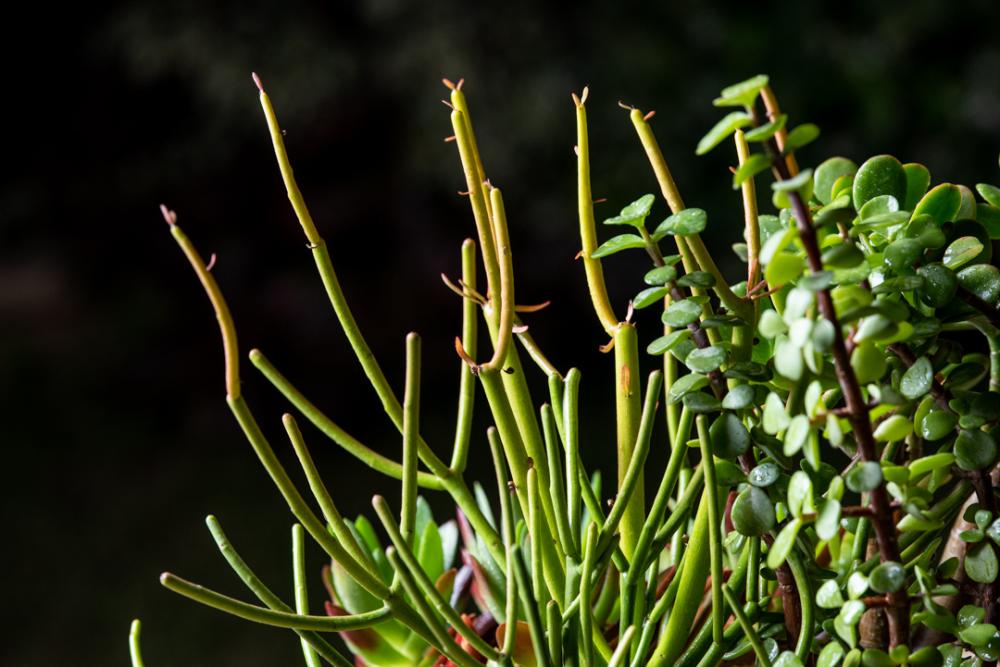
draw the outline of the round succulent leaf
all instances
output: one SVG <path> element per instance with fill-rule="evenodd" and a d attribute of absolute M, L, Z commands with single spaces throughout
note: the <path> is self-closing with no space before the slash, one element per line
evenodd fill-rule
<path fill-rule="evenodd" d="M 969 578 L 977 583 L 986 584 L 992 583 L 997 579 L 998 571 L 998 561 L 994 545 L 990 542 L 982 542 L 969 550 L 964 561 L 964 569 Z"/>
<path fill-rule="evenodd" d="M 798 656 L 791 651 L 783 651 L 772 664 L 772 667 L 804 667 L 802 662 Z"/>
<path fill-rule="evenodd" d="M 647 347 L 647 353 L 654 355 L 664 354 L 672 349 L 678 344 L 689 339 L 692 333 L 689 329 L 685 327 L 660 337 L 651 342 Z"/>
<path fill-rule="evenodd" d="M 817 667 L 838 667 L 845 656 L 845 650 L 838 641 L 832 641 L 824 646 L 819 655 L 816 664 Z M 831 608 L 838 608 L 838 605 Z"/>
<path fill-rule="evenodd" d="M 642 290 L 632 299 L 632 304 L 635 309 L 642 309 L 661 301 L 669 294 L 669 288 L 660 286 L 662 287 L 650 287 Z"/>
<path fill-rule="evenodd" d="M 704 136 L 698 143 L 696 150 L 696 155 L 702 155 L 706 154 L 736 131 L 736 130 L 752 124 L 752 118 L 748 113 L 740 111 L 735 111 L 728 114 L 717 122 Z"/>
<path fill-rule="evenodd" d="M 854 337 L 855 342 L 876 341 L 890 337 L 895 333 L 897 328 L 895 323 L 890 318 L 880 314 L 874 314 L 864 318 L 860 321 Z"/>
<path fill-rule="evenodd" d="M 787 114 L 780 114 L 776 119 L 746 131 L 744 137 L 747 142 L 762 142 L 768 140 L 785 127 L 787 120 Z"/>
<path fill-rule="evenodd" d="M 845 483 L 850 490 L 859 493 L 869 492 L 876 488 L 883 480 L 882 470 L 880 465 L 876 462 L 872 461 L 862 461 L 850 470 L 845 477 Z"/>
<path fill-rule="evenodd" d="M 922 437 L 926 440 L 932 441 L 939 440 L 947 436 L 953 432 L 958 420 L 955 414 L 947 410 L 933 410 L 923 417 L 920 423 L 920 432 Z"/>
<path fill-rule="evenodd" d="M 769 169 L 771 165 L 771 160 L 765 155 L 761 153 L 754 153 L 749 156 L 746 161 L 741 164 L 733 175 L 732 185 L 734 190 L 739 188 L 745 182 L 756 175 Z"/>
<path fill-rule="evenodd" d="M 768 85 L 769 79 L 767 75 L 760 74 L 733 85 L 728 86 L 721 91 L 720 96 L 713 101 L 713 105 L 722 107 L 731 106 L 751 107 L 761 90 Z"/>
<path fill-rule="evenodd" d="M 943 667 L 943 658 L 941 654 L 935 646 L 926 646 L 910 654 L 907 658 L 906 663 L 911 667 Z"/>
<path fill-rule="evenodd" d="M 604 220 L 603 224 L 608 225 L 629 225 L 638 228 L 643 227 L 645 219 L 648 215 L 655 200 L 654 194 L 646 194 L 624 207 L 617 216 Z"/>
<path fill-rule="evenodd" d="M 753 386 L 749 384 L 740 384 L 731 388 L 722 401 L 722 408 L 729 410 L 738 410 L 745 409 L 751 406 L 755 395 L 755 390 Z"/>
<path fill-rule="evenodd" d="M 801 193 L 811 192 L 812 186 L 812 169 L 805 169 L 789 179 L 773 182 L 771 186 L 775 192 L 803 192 Z"/>
<path fill-rule="evenodd" d="M 871 341 L 863 341 L 856 346 L 851 356 L 851 365 L 860 384 L 868 384 L 879 380 L 884 374 L 887 368 L 885 353 L 880 351 Z"/>
<path fill-rule="evenodd" d="M 865 667 L 895 667 L 896 663 L 891 659 L 889 655 L 880 649 L 868 648 L 863 651 L 861 664 Z"/>
<path fill-rule="evenodd" d="M 917 479 L 921 476 L 935 470 L 944 469 L 950 466 L 955 460 L 954 454 L 948 452 L 941 452 L 919 458 L 909 464 L 909 475 L 911 480 Z"/>
<path fill-rule="evenodd" d="M 973 236 L 965 236 L 955 239 L 946 249 L 943 258 L 943 262 L 944 266 L 950 269 L 957 269 L 970 262 L 977 257 L 983 252 L 984 247 L 981 241 L 977 238 Z"/>
<path fill-rule="evenodd" d="M 721 401 L 715 397 L 704 392 L 698 391 L 685 394 L 683 398 L 683 405 L 691 412 L 695 414 L 702 414 L 716 412 L 721 409 Z"/>
<path fill-rule="evenodd" d="M 734 528 L 741 534 L 748 536 L 760 536 L 773 529 L 776 524 L 776 519 L 773 504 L 766 492 L 755 486 L 749 486 L 739 494 L 733 504 L 731 511 L 731 516 Z"/>
<path fill-rule="evenodd" d="M 657 267 L 651 270 L 644 275 L 644 283 L 651 286 L 662 286 L 676 279 L 677 273 L 676 268 L 672 265 L 668 264 L 663 266 Z"/>
<path fill-rule="evenodd" d="M 794 545 L 795 539 L 802 525 L 802 520 L 798 518 L 794 518 L 783 527 L 776 537 L 768 553 L 766 562 L 768 567 L 773 570 L 781 566 L 786 560 Z"/>
<path fill-rule="evenodd" d="M 992 240 L 1000 239 L 1000 208 L 984 203 L 978 203 L 976 207 L 975 219 L 984 227 Z"/>
<path fill-rule="evenodd" d="M 721 347 L 713 346 L 696 349 L 688 354 L 684 362 L 690 370 L 700 373 L 708 373 L 719 368 L 726 360 L 726 350 Z"/>
<path fill-rule="evenodd" d="M 932 386 L 934 377 L 933 367 L 931 362 L 927 357 L 922 356 L 905 372 L 900 380 L 900 391 L 904 396 L 910 400 L 916 400 L 922 397 L 929 392 Z"/>
<path fill-rule="evenodd" d="M 786 410 L 784 403 L 778 395 L 772 392 L 768 396 L 765 402 L 764 411 L 762 419 L 762 425 L 765 432 L 771 435 L 775 435 L 789 426 L 790 418 Z"/>
<path fill-rule="evenodd" d="M 698 320 L 702 312 L 702 306 L 689 298 L 679 301 L 673 302 L 664 312 L 661 318 L 664 323 L 673 327 L 683 327 Z"/>
<path fill-rule="evenodd" d="M 976 264 L 966 267 L 959 271 L 956 278 L 958 284 L 992 306 L 1000 305 L 1000 269 L 990 264 Z"/>
<path fill-rule="evenodd" d="M 956 215 L 956 220 L 971 219 L 975 219 L 976 213 L 976 205 L 975 196 L 971 189 L 964 185 L 957 185 L 961 198 L 961 204 L 958 212 Z"/>
<path fill-rule="evenodd" d="M 754 467 L 747 475 L 748 482 L 755 487 L 764 488 L 768 487 L 778 481 L 780 474 L 780 468 L 774 462 L 764 462 Z"/>
<path fill-rule="evenodd" d="M 709 384 L 709 379 L 705 376 L 698 373 L 690 373 L 679 378 L 672 383 L 668 391 L 668 403 L 673 404 L 681 401 L 684 396 L 690 392 L 698 391 Z"/>
<path fill-rule="evenodd" d="M 645 241 L 640 236 L 633 234 L 623 234 L 614 237 L 603 243 L 591 253 L 591 259 L 597 259 L 612 255 L 627 249 L 645 248 Z"/>
<path fill-rule="evenodd" d="M 823 502 L 816 517 L 815 528 L 818 537 L 822 540 L 831 540 L 838 534 L 840 525 L 841 505 L 838 500 L 828 499 Z"/>
<path fill-rule="evenodd" d="M 655 235 L 661 236 L 668 234 L 679 236 L 683 236 L 697 234 L 701 232 L 705 229 L 707 222 L 707 214 L 703 209 L 697 208 L 688 208 L 666 218 L 655 230 Z"/>
<path fill-rule="evenodd" d="M 854 243 L 846 241 L 832 246 L 823 251 L 822 258 L 823 266 L 833 269 L 850 269 L 856 267 L 864 261 L 864 254 Z"/>
<path fill-rule="evenodd" d="M 869 585 L 867 577 L 860 571 L 855 571 L 848 577 L 846 589 L 850 600 L 856 600 L 862 596 L 867 590 Z"/>
<path fill-rule="evenodd" d="M 917 240 L 902 238 L 894 241 L 884 250 L 884 259 L 887 265 L 895 271 L 899 271 L 910 267 L 920 259 L 923 253 L 924 248 Z"/>
<path fill-rule="evenodd" d="M 930 215 L 913 215 L 910 220 L 901 232 L 902 237 L 916 240 L 925 248 L 935 249 L 943 247 L 947 243 L 947 238 L 939 225 Z"/>
<path fill-rule="evenodd" d="M 800 470 L 793 473 L 789 481 L 787 496 L 789 511 L 793 517 L 800 518 L 806 509 L 813 506 L 813 488 L 812 481 L 807 473 Z M 793 418 L 793 427 L 796 421 Z M 788 431 L 791 432 L 792 428 L 791 426 Z M 786 434 L 786 446 L 787 444 L 787 432 Z"/>
<path fill-rule="evenodd" d="M 990 466 L 996 458 L 997 452 L 997 446 L 992 436 L 980 430 L 968 430 L 962 429 L 956 439 L 954 447 L 954 453 L 958 467 L 967 471 L 984 469 Z"/>
<path fill-rule="evenodd" d="M 874 568 L 869 575 L 869 585 L 875 591 L 882 594 L 899 591 L 905 583 L 905 570 L 899 563 L 892 561 L 885 561 Z"/>
<path fill-rule="evenodd" d="M 912 211 L 917 204 L 926 192 L 930 182 L 930 173 L 925 165 L 917 163 L 907 163 L 902 166 L 906 174 L 907 182 L 907 190 L 905 199 L 903 202 L 904 209 Z"/>
<path fill-rule="evenodd" d="M 920 200 L 913 209 L 913 215 L 928 215 L 939 225 L 954 220 L 962 205 L 962 197 L 961 192 L 955 185 L 948 183 L 942 183 L 929 190 Z"/>
<path fill-rule="evenodd" d="M 715 286 L 716 282 L 716 278 L 712 273 L 703 271 L 693 271 L 686 274 L 678 279 L 677 284 L 683 286 L 701 288 L 710 288 Z"/>
<path fill-rule="evenodd" d="M 832 200 L 831 193 L 832 188 L 837 179 L 846 176 L 853 176 L 857 170 L 857 165 L 852 161 L 843 157 L 833 157 L 824 161 L 815 169 L 814 178 L 814 194 L 821 203 L 828 204 Z"/>
<path fill-rule="evenodd" d="M 917 274 L 924 279 L 924 284 L 920 289 L 920 295 L 923 302 L 932 307 L 941 307 L 952 302 L 959 284 L 958 278 L 953 270 L 939 263 L 923 265 L 917 269 Z M 974 265 L 978 266 L 989 266 L 987 265 Z M 998 286 L 1000 286 L 1000 280 L 998 280 Z"/>
<path fill-rule="evenodd" d="M 797 126 L 789 131 L 785 139 L 783 152 L 788 153 L 809 144 L 819 137 L 820 133 L 820 129 L 817 125 L 810 123 L 806 123 Z"/>
<path fill-rule="evenodd" d="M 882 195 L 890 195 L 899 200 L 904 200 L 907 192 L 907 184 L 906 173 L 901 164 L 895 157 L 888 155 L 879 155 L 868 159 L 858 169 L 854 177 L 852 198 L 855 206 L 859 210 L 867 202 L 873 198 Z"/>
<path fill-rule="evenodd" d="M 786 431 L 784 438 L 783 453 L 787 456 L 792 456 L 799 452 L 805 444 L 810 434 L 811 425 L 808 417 L 804 415 L 797 415 L 791 419 Z"/>
<path fill-rule="evenodd" d="M 895 213 L 900 210 L 899 201 L 896 197 L 890 194 L 884 194 L 872 198 L 863 204 L 858 211 L 858 216 L 863 222 L 888 213 Z"/>
<path fill-rule="evenodd" d="M 976 190 L 987 203 L 995 207 L 1000 208 L 1000 188 L 993 185 L 982 183 L 980 183 L 975 186 Z"/>
<path fill-rule="evenodd" d="M 786 332 L 788 328 L 782 317 L 774 310 L 766 310 L 761 314 L 758 326 L 758 330 L 762 336 L 768 339 L 773 339 Z"/>
<path fill-rule="evenodd" d="M 817 589 L 816 596 L 816 602 L 819 607 L 825 609 L 840 609 L 845 602 L 838 585 L 835 579 L 828 579 Z"/>

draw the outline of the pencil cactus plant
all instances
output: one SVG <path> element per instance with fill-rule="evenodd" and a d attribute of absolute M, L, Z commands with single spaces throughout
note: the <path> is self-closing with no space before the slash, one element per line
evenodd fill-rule
<path fill-rule="evenodd" d="M 407 335 L 403 400 L 386 380 L 345 299 L 330 254 L 295 182 L 271 102 L 255 75 L 282 178 L 340 325 L 402 441 L 401 453 L 376 453 L 321 412 L 258 350 L 249 360 L 304 418 L 357 459 L 402 484 L 401 507 L 373 499 L 383 536 L 365 516 L 350 522 L 338 512 L 291 413 L 282 420 L 319 513 L 283 468 L 241 394 L 239 354 L 233 321 L 211 272 L 166 207 L 162 213 L 211 300 L 223 334 L 228 405 L 297 521 L 293 528 L 294 605 L 274 596 L 237 553 L 213 516 L 207 522 L 221 553 L 262 604 L 245 603 L 165 573 L 162 585 L 197 601 L 256 622 L 290 628 L 300 637 L 306 664 L 360 665 L 703 666 L 723 663 L 771 666 L 995 665 L 1000 652 L 997 615 L 1000 520 L 995 493 L 1000 394 L 1000 271 L 992 261 L 992 241 L 1000 237 L 1000 188 L 943 183 L 932 186 L 929 168 L 882 154 L 857 163 L 839 156 L 801 170 L 794 152 L 820 134 L 811 123 L 790 128 L 764 75 L 724 89 L 714 105 L 730 110 L 697 146 L 698 155 L 733 142 L 732 185 L 742 199 L 745 229 L 733 248 L 747 266 L 745 279 L 726 278 L 700 236 L 708 227 L 709 212 L 685 206 L 649 122 L 653 114 L 626 107 L 670 212 L 658 225 L 647 222 L 660 202 L 645 193 L 603 223 L 626 231 L 600 242 L 594 211 L 586 107 L 588 92 L 572 96 L 576 115 L 580 257 L 598 324 L 607 336 L 615 398 L 617 470 L 610 491 L 587 468 L 579 397 L 580 372 L 556 370 L 532 338 L 515 299 L 512 245 L 501 191 L 488 182 L 461 84 L 449 83 L 452 126 L 478 237 L 461 246 L 462 278 L 445 282 L 462 299 L 463 327 L 454 344 L 462 366 L 454 444 L 449 462 L 420 435 L 420 338 Z M 481 393 L 493 422 L 486 436 L 496 475 L 494 497 L 465 480 L 474 403 Z M 624 251 L 649 270 L 626 309 L 615 308 L 605 288 L 601 258 Z M 419 491 L 449 493 L 458 519 L 437 525 Z M 306 534 L 330 556 L 319 585 L 303 571 Z M 662 311 L 663 328 L 641 343 L 633 312 L 646 307 Z M 549 400 L 539 406 L 525 382 L 530 371 L 548 378 Z M 767 171 L 774 214 L 760 213 L 757 198 Z M 326 587 L 325 615 L 313 614 L 308 598 Z M 643 472 L 652 465 L 661 471 L 656 489 L 644 489 Z M 131 642 L 134 665 L 140 665 L 137 622 Z M 327 640 L 339 632 L 354 660 Z"/>

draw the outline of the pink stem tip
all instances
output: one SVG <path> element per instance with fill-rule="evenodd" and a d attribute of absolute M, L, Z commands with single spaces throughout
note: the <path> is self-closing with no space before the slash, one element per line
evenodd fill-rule
<path fill-rule="evenodd" d="M 252 78 L 258 89 L 262 94 L 264 91 L 262 83 L 260 78 L 256 72 L 252 72 Z"/>
<path fill-rule="evenodd" d="M 172 227 L 176 224 L 177 220 L 177 216 L 175 212 L 169 209 L 165 204 L 160 204 L 160 211 L 168 225 Z"/>

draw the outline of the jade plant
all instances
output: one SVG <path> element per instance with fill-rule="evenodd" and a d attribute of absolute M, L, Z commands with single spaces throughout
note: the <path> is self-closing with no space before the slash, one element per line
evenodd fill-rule
<path fill-rule="evenodd" d="M 645 193 L 603 223 L 626 231 L 601 241 L 594 213 L 586 106 L 589 91 L 575 95 L 580 261 L 612 368 L 599 381 L 614 385 L 617 467 L 607 484 L 585 464 L 592 450 L 579 400 L 580 371 L 556 369 L 533 339 L 514 291 L 514 257 L 502 192 L 488 180 L 461 84 L 448 82 L 450 119 L 478 237 L 461 243 L 461 279 L 443 279 L 461 299 L 463 324 L 454 346 L 462 366 L 451 459 L 442 458 L 445 445 L 421 437 L 420 337 L 408 334 L 403 394 L 389 384 L 345 299 L 329 250 L 296 185 L 272 103 L 255 75 L 281 175 L 336 317 L 402 443 L 397 452 L 377 452 L 337 425 L 256 349 L 249 360 L 307 421 L 351 455 L 402 486 L 399 507 L 375 495 L 373 517 L 344 518 L 316 468 L 295 415 L 285 414 L 283 428 L 304 474 L 308 495 L 283 467 L 241 392 L 240 355 L 232 317 L 210 269 L 165 206 L 162 215 L 209 297 L 222 331 L 228 406 L 296 520 L 292 532 L 294 602 L 280 599 L 253 573 L 212 516 L 207 523 L 220 551 L 260 604 L 237 600 L 168 573 L 161 584 L 210 608 L 297 633 L 306 665 L 482 665 L 660 667 L 730 664 L 773 666 L 995 665 L 1000 654 L 998 619 L 1000 520 L 995 492 L 1000 398 L 1000 270 L 993 262 L 992 240 L 1000 238 L 1000 187 L 933 184 L 928 167 L 879 154 L 860 163 L 834 156 L 811 169 L 800 168 L 795 151 L 819 137 L 815 124 L 789 125 L 764 75 L 727 88 L 713 103 L 728 112 L 696 146 L 698 155 L 728 144 L 732 153 L 731 181 L 744 210 L 743 234 L 732 247 L 746 266 L 745 278 L 725 277 L 702 238 L 710 214 L 685 205 L 645 112 L 624 104 L 670 213 L 659 223 L 648 222 L 660 201 Z M 604 284 L 602 258 L 619 252 L 649 270 L 628 304 L 614 304 Z M 464 474 L 469 455 L 491 456 L 496 479 L 470 485 Z M 457 516 L 438 524 L 420 493 L 448 493 Z M 318 578 L 306 576 L 303 555 L 307 536 L 330 557 Z M 660 310 L 663 329 L 638 335 L 635 310 Z M 493 424 L 482 438 L 472 436 L 472 410 L 483 401 Z M 541 373 L 548 381 L 547 403 L 529 392 L 528 373 Z M 141 665 L 137 621 L 131 639 L 133 665 Z M 769 192 L 773 214 L 759 211 L 759 192 Z M 656 489 L 643 487 L 647 468 L 655 468 Z M 317 593 L 325 596 L 322 615 L 309 602 Z"/>

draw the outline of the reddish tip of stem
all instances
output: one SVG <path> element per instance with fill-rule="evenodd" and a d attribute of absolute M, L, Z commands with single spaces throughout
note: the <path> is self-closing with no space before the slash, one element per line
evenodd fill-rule
<path fill-rule="evenodd" d="M 464 78 L 460 78 L 456 85 L 456 90 L 461 91 L 465 81 Z"/>
<path fill-rule="evenodd" d="M 643 119 L 644 121 L 648 121 L 655 116 L 656 112 L 655 110 L 651 110 L 644 115 Z"/>
<path fill-rule="evenodd" d="M 213 269 L 217 261 L 217 255 L 213 252 L 210 257 L 210 259 L 205 268 L 209 273 Z"/>
<path fill-rule="evenodd" d="M 449 79 L 447 78 L 442 78 L 442 82 L 447 88 L 451 90 L 455 90 L 456 88 L 455 84 Z"/>
<path fill-rule="evenodd" d="M 583 106 L 583 102 L 581 98 L 574 92 L 572 92 L 571 97 L 576 107 L 580 107 Z"/>
<path fill-rule="evenodd" d="M 634 110 L 634 107 L 625 103 L 621 101 L 618 101 L 618 106 L 623 109 L 631 111 Z"/>
<path fill-rule="evenodd" d="M 441 101 L 444 105 L 450 109 L 455 110 L 453 105 L 448 101 L 442 99 Z"/>
<path fill-rule="evenodd" d="M 584 104 L 586 103 L 589 96 L 589 86 L 584 86 L 581 96 L 581 103 Z"/>
<path fill-rule="evenodd" d="M 512 333 L 519 334 L 527 332 L 529 327 L 524 324 L 519 325 L 512 326 Z"/>
<path fill-rule="evenodd" d="M 259 92 L 263 93 L 264 91 L 261 79 L 256 72 L 252 72 L 252 78 L 259 91 Z"/>
<path fill-rule="evenodd" d="M 600 197 L 602 198 L 597 198 L 592 200 L 592 203 L 595 204 L 603 203 L 607 201 L 607 197 Z"/>
<path fill-rule="evenodd" d="M 579 145 L 574 145 L 573 150 L 576 156 L 577 155 L 579 158 L 580 154 Z"/>
<path fill-rule="evenodd" d="M 456 136 L 455 135 L 452 135 L 445 137 L 444 140 L 445 143 L 452 142 L 456 140 Z"/>
<path fill-rule="evenodd" d="M 177 217 L 176 213 L 168 208 L 165 204 L 160 204 L 160 210 L 162 215 L 168 225 L 172 227 L 176 225 L 177 221 Z"/>

